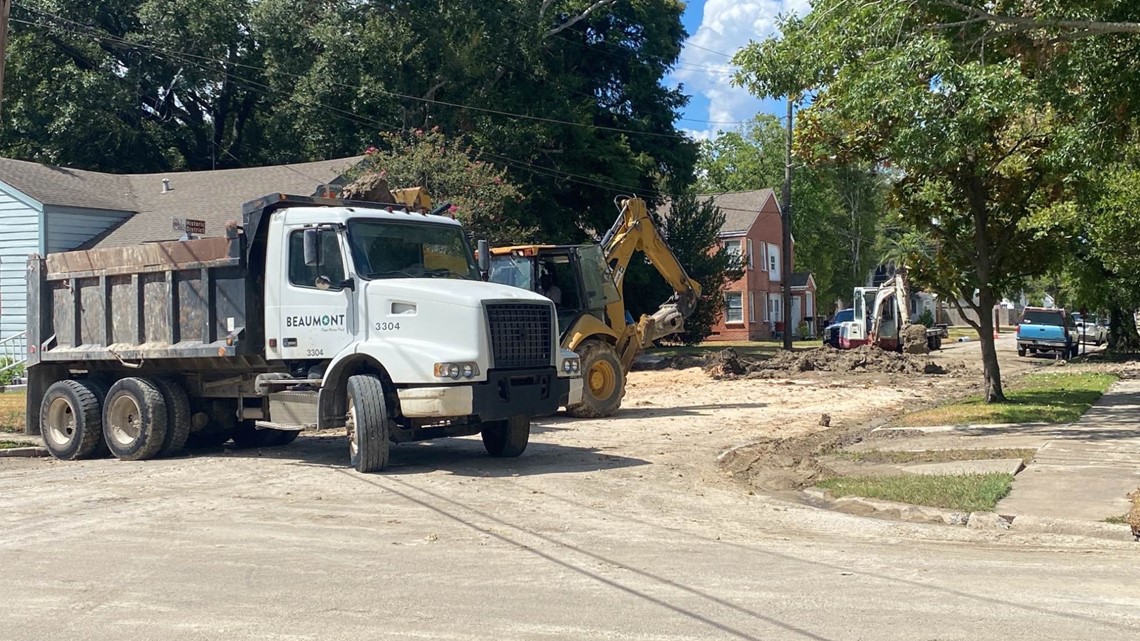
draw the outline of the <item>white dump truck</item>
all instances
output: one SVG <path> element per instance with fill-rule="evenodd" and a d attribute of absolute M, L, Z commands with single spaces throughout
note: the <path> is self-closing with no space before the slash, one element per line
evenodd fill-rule
<path fill-rule="evenodd" d="M 29 259 L 27 432 L 41 434 L 50 453 L 61 460 L 110 454 L 128 461 L 178 453 L 188 440 L 262 447 L 290 443 L 302 429 L 344 429 L 351 463 L 361 473 L 385 468 L 391 443 L 479 434 L 491 456 L 518 457 L 527 446 L 532 418 L 552 414 L 582 393 L 578 355 L 562 349 L 552 301 L 525 290 L 485 282 L 462 226 L 450 217 L 421 213 L 404 206 L 273 194 L 244 206 L 242 224 L 232 223 L 225 236 L 34 256 Z"/>

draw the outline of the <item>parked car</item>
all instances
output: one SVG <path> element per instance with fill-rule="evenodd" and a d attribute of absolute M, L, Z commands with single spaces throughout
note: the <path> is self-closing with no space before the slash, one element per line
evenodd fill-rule
<path fill-rule="evenodd" d="M 1107 342 L 1108 329 L 1106 321 L 1102 320 L 1095 315 L 1084 316 L 1078 312 L 1072 314 L 1080 335 L 1080 341 L 1085 344 L 1092 343 L 1096 346 L 1100 346 L 1102 343 Z"/>
<path fill-rule="evenodd" d="M 841 328 L 843 324 L 854 320 L 854 308 L 847 308 L 837 312 L 830 324 L 826 326 L 822 333 L 822 340 L 823 344 L 838 348 L 840 347 Z"/>
<path fill-rule="evenodd" d="M 1026 307 L 1017 328 L 1017 349 L 1019 357 L 1028 354 L 1051 353 L 1062 358 L 1070 358 L 1078 355 L 1080 336 L 1073 315 L 1064 309 Z"/>

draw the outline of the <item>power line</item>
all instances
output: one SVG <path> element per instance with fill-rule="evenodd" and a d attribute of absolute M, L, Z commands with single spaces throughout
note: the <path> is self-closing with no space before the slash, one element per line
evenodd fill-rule
<path fill-rule="evenodd" d="M 669 66 L 686 65 L 693 68 L 687 70 L 701 70 L 724 71 L 731 70 L 728 66 L 722 67 L 711 65 L 701 65 L 693 63 L 681 63 L 672 58 L 666 56 L 640 53 L 636 54 L 609 40 L 600 40 L 597 44 L 618 47 L 617 51 L 609 51 L 596 47 L 591 44 L 583 43 L 568 38 L 560 33 L 556 33 L 552 37 L 567 43 L 592 52 L 610 56 L 636 59 L 638 57 L 656 60 Z M 492 9 L 501 16 L 524 27 L 531 28 L 537 26 L 519 19 L 506 13 L 501 9 Z"/>
<path fill-rule="evenodd" d="M 728 54 L 698 45 L 695 44 L 690 41 L 686 41 L 684 46 L 691 47 L 705 51 L 725 57 L 730 59 L 735 56 Z"/>
<path fill-rule="evenodd" d="M 505 117 L 600 130 L 610 131 L 630 135 L 639 135 L 687 140 L 691 139 L 683 134 L 640 131 L 602 125 L 582 123 L 525 114 L 512 113 L 507 111 L 415 96 L 373 87 L 366 88 L 341 82 L 340 86 L 361 91 L 369 91 L 396 98 L 424 103 L 497 115 Z M 82 24 L 37 8 L 29 7 L 20 2 L 18 6 L 51 19 L 70 24 L 95 34 L 102 34 L 100 37 L 123 45 L 148 49 L 160 53 L 172 53 L 152 45 L 138 41 L 129 41 L 97 28 Z M 264 71 L 262 67 L 255 66 L 235 61 L 224 61 L 188 53 L 179 54 L 219 64 Z M 307 77 L 278 70 L 281 75 L 299 79 L 307 79 Z M 14 20 L 12 21 L 39 26 L 27 21 Z"/>
<path fill-rule="evenodd" d="M 536 165 L 530 162 L 481 150 L 481 155 L 504 162 L 515 169 L 617 193 L 640 193 L 664 199 L 674 199 L 681 195 L 650 188 L 625 184 Z M 407 130 L 403 126 L 360 115 L 337 107 L 318 102 L 303 101 L 293 94 L 227 71 L 226 76 L 256 92 L 277 94 L 302 107 L 323 110 L 328 114 L 360 124 L 378 127 L 391 132 L 402 132 Z M 205 57 L 166 51 L 146 45 L 146 48 L 173 61 L 189 64 L 212 73 L 219 73 L 218 69 L 210 67 L 200 60 L 214 62 Z M 750 210 L 728 207 L 718 207 L 726 211 L 753 212 Z M 45 25 L 22 20 L 12 20 L 30 26 L 41 27 Z M 223 149 L 225 153 L 239 162 L 242 161 Z M 296 171 L 310 179 L 314 177 Z M 705 193 L 705 197 L 720 195 Z M 110 36 L 117 41 L 123 40 Z M 93 38 L 98 36 L 87 34 Z"/>

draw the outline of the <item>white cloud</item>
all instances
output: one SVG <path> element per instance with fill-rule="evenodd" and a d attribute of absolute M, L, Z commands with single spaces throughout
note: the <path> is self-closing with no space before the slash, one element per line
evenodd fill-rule
<path fill-rule="evenodd" d="M 707 120 L 717 122 L 737 122 L 749 120 L 762 108 L 762 103 L 742 88 L 733 86 L 731 81 L 733 70 L 729 59 L 715 52 L 731 55 L 751 41 L 760 41 L 776 33 L 779 16 L 793 14 L 804 16 L 810 9 L 810 0 L 758 0 L 742 2 L 738 0 L 706 0 L 701 24 L 687 42 L 672 76 L 675 81 L 683 84 L 687 93 L 703 95 L 709 102 Z M 702 132 L 690 132 L 694 137 L 705 138 L 712 136 L 719 129 L 731 129 L 733 125 L 709 123 Z"/>

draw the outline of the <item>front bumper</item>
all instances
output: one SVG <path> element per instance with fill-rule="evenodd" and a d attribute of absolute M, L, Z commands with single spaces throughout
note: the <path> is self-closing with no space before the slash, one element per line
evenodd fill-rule
<path fill-rule="evenodd" d="M 486 381 L 467 385 L 407 388 L 398 390 L 401 415 L 412 418 L 449 418 L 475 415 L 481 421 L 501 420 L 516 416 L 538 417 L 551 415 L 573 399 L 571 391 L 573 380 L 578 382 L 578 399 L 581 399 L 581 378 L 560 378 L 553 367 L 519 370 L 490 370 Z"/>
<path fill-rule="evenodd" d="M 579 377 L 569 379 L 562 379 L 569 381 L 568 396 L 562 403 L 562 407 L 579 404 L 582 402 L 584 390 L 583 378 Z"/>

